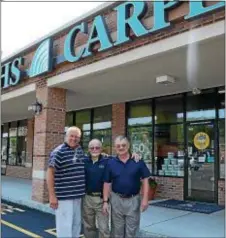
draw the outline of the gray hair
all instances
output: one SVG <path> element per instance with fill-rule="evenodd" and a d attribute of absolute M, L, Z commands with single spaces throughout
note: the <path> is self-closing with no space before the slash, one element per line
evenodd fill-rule
<path fill-rule="evenodd" d="M 117 136 L 114 140 L 114 142 L 115 144 L 117 140 L 121 140 L 120 141 L 124 140 L 129 144 L 130 144 L 129 140 L 126 136 L 121 135 Z"/>
<path fill-rule="evenodd" d="M 98 139 L 93 139 L 89 142 L 89 146 L 88 144 L 89 148 L 91 144 L 95 142 L 97 142 L 101 148 L 102 146 L 102 144 L 100 140 Z"/>
<path fill-rule="evenodd" d="M 71 127 L 69 127 L 66 132 L 65 141 L 66 142 L 68 142 L 68 138 L 69 136 L 72 132 L 76 132 L 80 138 L 81 134 L 81 132 L 80 128 L 73 126 Z"/>

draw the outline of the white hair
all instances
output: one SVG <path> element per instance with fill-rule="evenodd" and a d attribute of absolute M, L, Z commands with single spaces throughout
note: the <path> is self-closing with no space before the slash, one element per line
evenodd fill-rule
<path fill-rule="evenodd" d="M 120 135 L 116 137 L 114 141 L 115 144 L 117 140 L 121 141 L 124 140 L 129 144 L 130 144 L 129 139 L 125 136 Z"/>
<path fill-rule="evenodd" d="M 90 148 L 91 144 L 92 144 L 96 142 L 101 148 L 102 146 L 102 144 L 100 140 L 96 139 L 92 139 L 89 143 L 88 147 L 89 146 Z"/>
<path fill-rule="evenodd" d="M 78 134 L 79 138 L 81 136 L 81 132 L 80 128 L 73 126 L 71 127 L 69 127 L 66 132 L 65 141 L 66 142 L 68 142 L 68 138 L 71 133 L 76 132 L 74 133 Z"/>

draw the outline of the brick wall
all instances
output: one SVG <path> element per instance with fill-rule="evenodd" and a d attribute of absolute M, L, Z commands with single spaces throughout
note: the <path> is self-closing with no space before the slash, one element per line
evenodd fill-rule
<path fill-rule="evenodd" d="M 95 62 L 130 50 L 145 45 L 185 32 L 195 28 L 203 27 L 203 26 L 214 23 L 221 20 L 224 20 L 225 16 L 225 9 L 218 10 L 193 20 L 187 21 L 182 18 L 188 13 L 188 4 L 185 2 L 178 7 L 174 9 L 170 10 L 168 18 L 173 22 L 171 27 L 152 34 L 137 38 L 133 38 L 130 42 L 119 46 L 114 47 L 109 50 L 105 52 L 97 52 L 98 44 L 96 48 L 95 46 L 95 51 L 92 56 L 82 59 L 77 62 L 73 63 L 66 62 L 59 65 L 50 73 L 40 77 L 36 77 L 31 79 L 28 78 L 23 80 L 19 85 L 7 88 L 2 90 L 2 94 L 6 93 L 10 91 L 24 86 L 28 84 L 40 81 L 44 81 L 48 78 L 76 68 L 78 68 Z M 63 53 L 64 42 L 65 36 L 69 31 L 73 27 L 69 27 L 71 28 L 63 31 L 54 36 L 54 54 L 55 56 L 59 55 Z M 110 10 L 103 11 L 102 15 L 106 18 L 106 23 L 111 32 L 114 32 L 116 29 L 116 17 L 115 12 L 112 11 L 113 6 Z M 30 64 L 33 57 L 34 53 L 38 46 L 34 46 L 21 54 L 25 59 L 25 64 L 24 69 L 28 68 Z M 86 44 L 87 36 L 79 32 L 77 41 L 75 46 Z M 90 24 L 91 25 L 93 17 L 87 20 Z M 149 16 L 145 17 L 149 17 L 153 14 L 149 11 Z M 207 4 L 215 4 L 213 2 Z"/>
<path fill-rule="evenodd" d="M 183 178 L 165 177 L 155 177 L 156 180 L 158 184 L 157 192 L 156 197 L 163 198 L 171 198 L 181 200 L 185 199 L 184 198 L 184 180 Z"/>
<path fill-rule="evenodd" d="M 125 122 L 126 114 L 126 108 L 125 103 L 119 103 L 117 104 L 113 104 L 112 107 L 112 149 L 113 153 L 115 152 L 113 146 L 114 140 L 116 136 L 121 135 L 125 135 L 126 129 L 126 120 Z"/>
<path fill-rule="evenodd" d="M 31 179 L 32 169 L 33 168 L 28 168 L 20 166 L 13 166 L 7 165 L 6 173 L 6 177 L 7 176 L 18 178 Z"/>
<path fill-rule="evenodd" d="M 66 93 L 64 89 L 56 88 L 47 88 L 46 82 L 41 82 L 37 84 L 36 96 L 43 104 L 43 110 L 40 115 L 35 116 L 34 142 L 33 163 L 32 195 L 32 199 L 43 203 L 48 202 L 48 194 L 45 176 L 43 177 L 47 169 L 47 164 L 51 151 L 60 144 L 63 143 L 64 135 L 65 118 L 66 110 Z"/>
<path fill-rule="evenodd" d="M 225 180 L 219 180 L 218 183 L 218 204 L 223 205 L 225 204 Z"/>

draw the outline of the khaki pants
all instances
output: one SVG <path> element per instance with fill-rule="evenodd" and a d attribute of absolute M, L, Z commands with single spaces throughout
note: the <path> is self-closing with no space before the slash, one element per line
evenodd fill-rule
<path fill-rule="evenodd" d="M 99 238 L 109 238 L 110 236 L 109 223 L 109 217 L 108 215 L 106 216 L 102 214 L 102 212 L 103 200 L 99 197 L 95 197 L 87 195 L 85 195 L 83 202 L 83 210 L 82 212 L 83 216 L 84 234 L 85 238 L 97 238 L 97 232 L 99 229 Z M 97 220 L 98 230 L 96 227 L 96 222 Z"/>
<path fill-rule="evenodd" d="M 136 237 L 136 234 L 139 228 L 140 220 L 140 204 L 141 202 L 140 195 L 135 196 L 131 198 L 122 198 L 113 192 L 112 191 L 110 202 L 111 200 L 111 219 L 112 227 L 111 225 L 112 232 L 111 237 L 118 238 L 132 238 Z"/>

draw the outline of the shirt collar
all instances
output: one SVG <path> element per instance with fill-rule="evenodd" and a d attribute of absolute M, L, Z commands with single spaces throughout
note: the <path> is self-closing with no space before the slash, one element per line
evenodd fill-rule
<path fill-rule="evenodd" d="M 118 156 L 114 157 L 116 158 L 116 160 L 124 164 L 128 163 L 129 162 L 132 160 L 133 160 L 130 155 L 129 159 L 126 161 L 126 163 L 122 162 L 119 158 Z"/>
<path fill-rule="evenodd" d="M 104 157 L 100 154 L 97 161 L 94 163 L 96 163 L 100 162 L 103 158 Z M 89 158 L 89 162 L 93 162 L 92 157 L 91 159 L 91 155 L 89 155 L 88 160 Z"/>
<path fill-rule="evenodd" d="M 75 150 L 81 148 L 81 145 L 78 144 L 75 148 L 70 147 L 68 143 L 66 142 L 64 142 L 65 146 L 73 150 Z"/>

